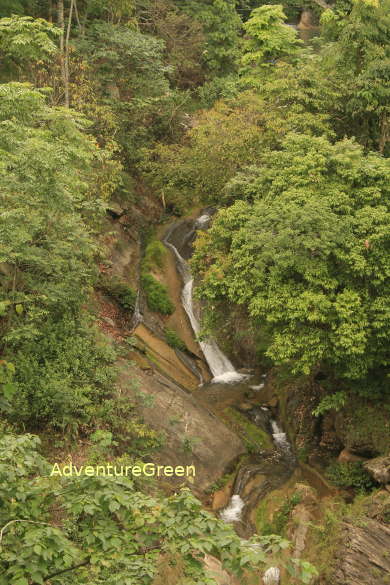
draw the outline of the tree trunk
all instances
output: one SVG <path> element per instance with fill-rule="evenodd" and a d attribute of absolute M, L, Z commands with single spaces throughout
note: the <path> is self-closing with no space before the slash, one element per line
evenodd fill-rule
<path fill-rule="evenodd" d="M 65 40 L 64 53 L 64 59 L 65 81 L 65 107 L 69 107 L 70 103 L 69 92 L 69 45 L 70 31 L 72 19 L 73 14 L 74 0 L 71 0 L 66 36 Z"/>
<path fill-rule="evenodd" d="M 64 11 L 64 4 L 63 0 L 58 0 L 57 9 L 57 13 L 58 25 L 61 30 L 60 41 L 60 57 L 61 75 L 63 84 L 64 92 L 64 102 L 66 107 L 69 107 L 69 91 L 67 75 L 65 60 L 65 34 Z"/>
<path fill-rule="evenodd" d="M 387 143 L 389 139 L 389 125 L 387 115 L 386 113 L 383 113 L 380 118 L 380 127 L 379 148 L 379 152 L 383 155 Z"/>

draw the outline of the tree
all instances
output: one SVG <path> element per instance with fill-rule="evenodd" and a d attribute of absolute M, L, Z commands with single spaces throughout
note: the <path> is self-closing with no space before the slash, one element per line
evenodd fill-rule
<path fill-rule="evenodd" d="M 270 331 L 272 340 L 266 353 L 278 364 L 288 364 L 293 372 L 313 373 L 322 367 L 331 369 L 344 378 L 362 380 L 374 369 L 380 377 L 388 361 L 388 283 L 390 267 L 387 251 L 387 236 L 389 221 L 389 162 L 372 152 L 365 156 L 360 145 L 346 140 L 332 144 L 324 138 L 293 134 L 286 137 L 282 150 L 263 154 L 258 164 L 235 179 L 235 197 L 242 199 L 219 213 L 210 231 L 198 243 L 193 265 L 203 280 L 199 292 L 211 306 L 221 299 L 246 306 L 257 325 Z"/>
<path fill-rule="evenodd" d="M 241 26 L 241 20 L 236 10 L 234 0 L 186 0 L 179 2 L 180 7 L 193 18 L 201 23 L 207 40 L 206 47 L 203 58 L 205 64 L 211 75 L 227 75 L 235 69 L 237 59 L 239 55 L 239 34 Z"/>
<path fill-rule="evenodd" d="M 378 149 L 381 153 L 385 152 L 389 140 L 390 84 L 390 50 L 388 40 L 390 36 L 390 0 L 356 0 L 348 14 L 341 14 L 329 10 L 323 13 L 322 20 L 325 36 L 330 41 L 330 45 L 324 49 L 324 75 L 337 91 L 339 97 L 333 105 L 334 111 L 333 115 L 341 127 L 339 131 L 350 135 L 356 135 L 365 146 Z"/>
<path fill-rule="evenodd" d="M 0 19 L 0 55 L 4 63 L 5 69 L 4 71 L 7 78 L 14 73 L 13 69 L 17 68 L 21 74 L 25 74 L 28 67 L 39 61 L 46 61 L 52 58 L 58 50 L 55 41 L 58 36 L 60 31 L 51 24 L 42 19 L 34 19 L 29 16 L 18 16 L 14 15 L 8 18 L 4 18 Z"/>
<path fill-rule="evenodd" d="M 141 492 L 142 480 L 134 481 L 126 476 L 96 477 L 64 477 L 56 475 L 51 477 L 52 467 L 39 453 L 39 439 L 32 435 L 1 435 L 0 440 L 0 496 L 3 504 L 0 510 L 0 535 L 1 559 L 0 584 L 35 585 L 49 582 L 53 585 L 83 585 L 92 581 L 97 585 L 151 585 L 158 570 L 159 561 L 165 560 L 180 567 L 180 584 L 216 585 L 214 578 L 206 572 L 203 562 L 206 553 L 218 556 L 229 571 L 236 575 L 243 575 L 244 570 L 256 571 L 274 561 L 280 551 L 288 547 L 288 542 L 276 536 L 254 537 L 247 541 L 240 539 L 231 527 L 202 509 L 201 503 L 186 489 L 167 497 L 158 495 L 152 496 Z M 307 571 L 307 563 L 302 563 L 303 576 L 312 577 L 314 570 Z M 295 570 L 292 563 L 289 570 Z"/>
<path fill-rule="evenodd" d="M 276 61 L 283 58 L 291 59 L 296 55 L 300 42 L 297 38 L 297 34 L 295 30 L 284 23 L 286 18 L 281 5 L 264 5 L 253 10 L 248 21 L 244 23 L 244 27 L 247 37 L 244 42 L 244 51 L 241 60 L 242 67 L 241 72 L 245 84 L 257 86 L 262 83 L 262 71 L 264 76 L 265 71 L 274 65 Z"/>
<path fill-rule="evenodd" d="M 0 86 L 1 157 L 0 174 L 1 195 L 0 236 L 0 302 L 3 309 L 0 319 L 1 353 L 19 354 L 16 379 L 18 395 L 13 402 L 13 419 L 51 422 L 63 427 L 69 420 L 69 414 L 91 402 L 92 384 L 96 384 L 94 392 L 110 380 L 102 376 L 100 386 L 95 376 L 96 365 L 91 370 L 87 364 L 94 363 L 94 356 L 106 366 L 113 361 L 113 355 L 95 348 L 96 338 L 90 324 L 83 314 L 83 308 L 96 278 L 95 263 L 99 250 L 94 234 L 104 211 L 103 199 L 109 195 L 117 180 L 118 167 L 85 131 L 87 123 L 82 116 L 63 109 L 50 108 L 46 103 L 45 92 L 37 90 L 26 84 L 12 83 Z M 70 348 L 78 347 L 80 356 L 76 359 Z M 85 371 L 80 375 L 77 363 L 84 363 Z"/>

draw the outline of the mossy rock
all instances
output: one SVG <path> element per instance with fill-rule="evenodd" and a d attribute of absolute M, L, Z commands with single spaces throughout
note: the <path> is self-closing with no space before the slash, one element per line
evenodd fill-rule
<path fill-rule="evenodd" d="M 249 451 L 257 451 L 260 449 L 273 449 L 273 444 L 269 435 L 263 430 L 247 419 L 246 416 L 234 409 L 229 407 L 224 410 L 225 419 L 228 425 L 230 425 L 243 439 Z"/>

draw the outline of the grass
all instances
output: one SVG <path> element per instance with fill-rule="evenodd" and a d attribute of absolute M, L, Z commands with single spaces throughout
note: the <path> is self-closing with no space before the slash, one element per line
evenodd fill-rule
<path fill-rule="evenodd" d="M 154 239 L 152 239 L 146 246 L 145 252 L 142 264 L 143 266 L 143 271 L 147 272 L 157 268 L 163 268 L 165 258 L 167 253 L 167 249 L 161 241 Z"/>
<path fill-rule="evenodd" d="M 230 407 L 224 410 L 225 420 L 237 431 L 244 441 L 249 451 L 253 452 L 262 449 L 272 449 L 273 445 L 271 439 L 267 433 L 248 420 L 245 416 L 234 409 Z"/>
<path fill-rule="evenodd" d="M 184 342 L 180 337 L 174 330 L 167 328 L 166 328 L 164 332 L 166 341 L 170 347 L 183 351 L 185 351 L 186 350 L 186 346 Z"/>
<path fill-rule="evenodd" d="M 175 306 L 169 297 L 167 288 L 149 273 L 144 273 L 141 278 L 141 282 L 146 296 L 147 304 L 150 310 L 160 313 L 164 315 L 169 315 L 173 313 L 175 309 Z"/>

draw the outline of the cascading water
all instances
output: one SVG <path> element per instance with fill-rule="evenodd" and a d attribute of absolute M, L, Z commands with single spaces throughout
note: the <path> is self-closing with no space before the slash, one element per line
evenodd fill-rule
<path fill-rule="evenodd" d="M 238 382 L 246 378 L 246 375 L 238 373 L 231 362 L 223 353 L 214 340 L 210 339 L 207 341 L 198 341 L 213 376 L 212 383 L 231 383 Z M 184 284 L 182 292 L 182 303 L 189 319 L 193 330 L 197 337 L 200 332 L 200 323 L 194 312 L 193 297 L 193 278 L 188 265 L 186 261 L 179 252 L 177 248 L 170 240 L 172 229 L 164 239 L 164 243 L 174 252 Z M 211 215 L 203 214 L 195 221 L 194 228 L 186 237 L 186 241 L 190 239 L 197 229 L 204 228 L 210 220 Z"/>
<path fill-rule="evenodd" d="M 189 248 L 197 229 L 205 229 L 210 221 L 210 214 L 204 212 L 181 236 L 178 242 L 178 233 L 174 234 L 175 245 L 173 241 L 173 233 L 181 224 L 174 225 L 166 236 L 164 242 L 175 254 L 178 268 L 183 280 L 182 301 L 183 306 L 196 336 L 200 334 L 200 327 L 199 320 L 195 313 L 193 298 L 193 278 L 188 264 L 183 255 L 189 257 L 190 253 Z M 243 525 L 243 519 L 248 502 L 248 498 L 244 499 L 240 496 L 252 478 L 258 474 L 266 473 L 264 466 L 267 458 L 267 453 L 259 453 L 258 457 L 264 461 L 245 466 L 240 469 L 236 477 L 233 493 L 228 504 L 220 513 L 220 518 L 228 523 L 233 523 L 237 526 Z M 252 421 L 260 427 L 265 427 L 272 436 L 275 447 L 276 458 L 279 462 L 284 461 L 282 469 L 287 470 L 295 465 L 295 459 L 286 435 L 272 418 L 268 408 L 256 406 L 250 411 Z M 223 353 L 214 340 L 198 341 L 213 376 L 212 382 L 227 383 L 241 382 L 249 376 L 237 372 L 231 362 Z M 263 581 L 265 585 L 278 585 L 280 581 L 280 571 L 278 567 L 271 567 L 263 574 Z M 259 391 L 264 387 L 265 381 L 255 385 L 248 385 L 248 390 Z M 264 482 L 264 488 L 268 490 L 277 487 L 271 480 Z"/>
<path fill-rule="evenodd" d="M 231 498 L 229 503 L 227 507 L 220 513 L 220 518 L 227 523 L 232 523 L 237 522 L 241 520 L 242 511 L 245 505 L 244 501 L 242 499 L 239 494 L 234 494 Z"/>

